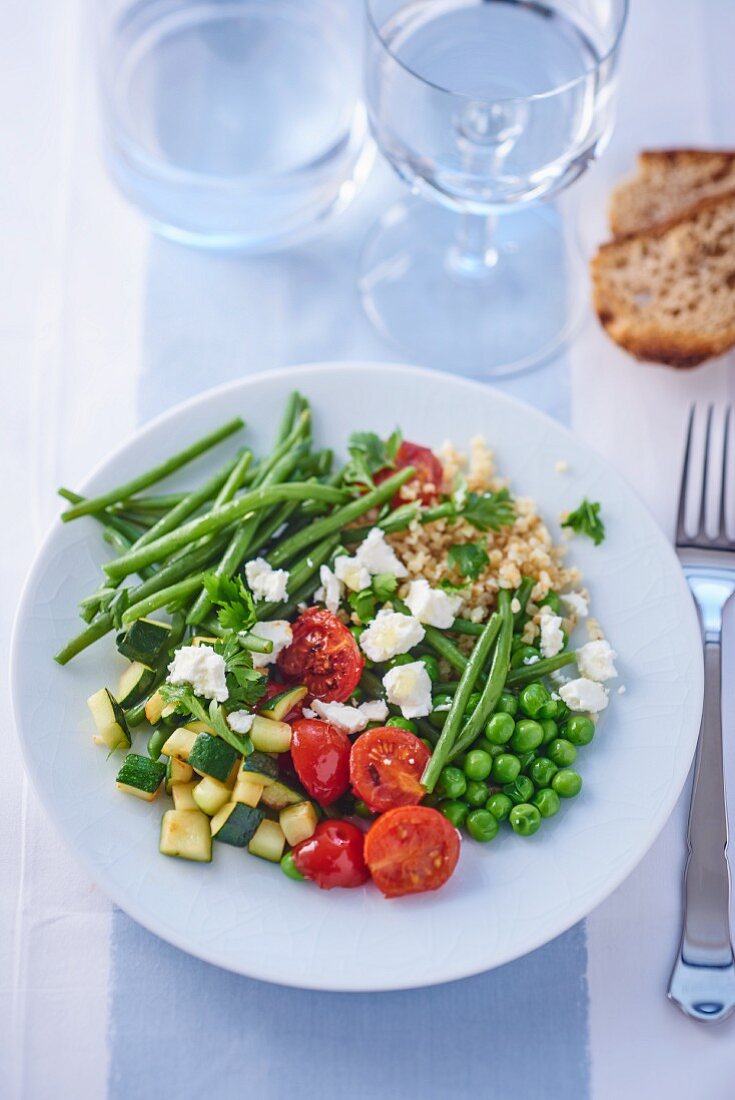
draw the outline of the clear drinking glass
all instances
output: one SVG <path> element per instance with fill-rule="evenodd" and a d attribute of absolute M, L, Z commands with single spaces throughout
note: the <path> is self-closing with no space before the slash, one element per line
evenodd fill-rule
<path fill-rule="evenodd" d="M 567 336 L 580 303 L 588 299 L 573 231 L 552 205 L 536 202 L 554 195 L 578 177 L 603 148 L 611 132 L 618 57 L 628 0 L 367 0 L 366 91 L 370 123 L 379 146 L 395 170 L 425 202 L 405 202 L 389 211 L 367 242 L 359 285 L 369 317 L 392 341 L 425 362 L 455 363 L 459 371 L 488 376 L 512 373 L 542 362 Z"/>
<path fill-rule="evenodd" d="M 94 0 L 105 153 L 111 174 L 125 195 L 167 236 L 192 244 L 262 250 L 292 242 L 315 229 L 325 217 L 348 203 L 367 171 L 371 157 L 361 85 L 362 19 L 356 0 Z"/>

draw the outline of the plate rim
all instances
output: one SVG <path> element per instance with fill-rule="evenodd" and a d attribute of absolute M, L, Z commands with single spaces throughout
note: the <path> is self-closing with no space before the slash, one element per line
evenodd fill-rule
<path fill-rule="evenodd" d="M 117 906 L 148 931 L 181 950 L 212 965 L 252 979 L 286 987 L 328 992 L 385 992 L 422 988 L 457 981 L 494 969 L 521 958 L 558 938 L 593 912 L 633 873 L 660 835 L 674 809 L 689 775 L 699 736 L 699 720 L 689 738 L 691 743 L 681 757 L 681 775 L 672 784 L 655 817 L 645 845 L 636 851 L 636 861 L 625 864 L 615 875 L 606 878 L 596 890 L 555 925 L 551 936 L 545 932 L 532 937 L 522 950 L 505 951 L 490 967 L 450 967 L 431 977 L 393 983 L 354 982 L 299 980 L 297 975 L 282 978 L 248 963 L 247 971 L 218 951 L 192 945 L 163 922 L 152 919 L 111 882 L 106 870 L 100 869 L 92 857 L 79 848 L 54 806 L 44 799 L 26 747 L 18 695 L 18 683 L 23 613 L 30 598 L 33 578 L 59 528 L 59 515 L 50 523 L 35 552 L 20 589 L 12 626 L 8 660 L 11 716 L 25 771 L 41 806 L 72 857 Z M 81 492 L 133 443 L 154 434 L 170 420 L 208 400 L 268 380 L 297 379 L 317 371 L 334 371 L 392 369 L 429 383 L 438 377 L 468 391 L 492 393 L 493 399 L 571 439 L 575 445 L 591 452 L 610 475 L 632 495 L 649 517 L 658 537 L 660 550 L 677 569 L 682 595 L 690 595 L 674 549 L 633 484 L 588 442 L 578 437 L 571 429 L 542 410 L 494 386 L 448 372 L 392 361 L 361 359 L 341 359 L 303 363 L 257 372 L 206 389 L 177 403 L 141 424 L 94 466 L 80 484 Z M 697 682 L 689 686 L 697 695 L 696 713 L 702 710 L 704 691 L 704 667 L 700 645 L 695 663 Z M 694 602 L 689 598 L 687 635 L 693 638 L 700 633 Z"/>

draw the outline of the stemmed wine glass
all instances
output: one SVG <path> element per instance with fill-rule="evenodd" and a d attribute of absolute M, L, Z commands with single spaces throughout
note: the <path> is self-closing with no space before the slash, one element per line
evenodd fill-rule
<path fill-rule="evenodd" d="M 389 339 L 425 363 L 455 364 L 458 371 L 489 377 L 514 373 L 540 363 L 560 346 L 587 294 L 572 225 L 564 222 L 554 205 L 536 201 L 553 196 L 577 178 L 604 147 L 612 129 L 618 60 L 629 0 L 367 0 L 366 95 L 371 126 L 383 154 L 420 199 L 402 203 L 388 211 L 366 243 L 359 285 L 368 316 Z"/>

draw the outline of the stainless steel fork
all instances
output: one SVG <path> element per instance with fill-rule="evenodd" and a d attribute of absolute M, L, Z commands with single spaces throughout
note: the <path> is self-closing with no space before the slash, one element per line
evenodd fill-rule
<path fill-rule="evenodd" d="M 699 612 L 703 635 L 705 678 L 705 692 L 687 836 L 688 851 L 683 888 L 683 928 L 679 952 L 670 979 L 668 996 L 685 1014 L 702 1021 L 724 1020 L 735 1008 L 735 964 L 729 922 L 730 876 L 726 852 L 728 838 L 723 757 L 721 654 L 723 610 L 735 591 L 735 541 L 728 537 L 726 520 L 727 466 L 731 413 L 727 409 L 720 462 L 713 461 L 712 423 L 714 411 L 710 405 L 707 413 L 696 533 L 687 533 L 686 518 L 696 408 L 691 409 L 680 489 L 676 537 L 676 549 Z M 716 495 L 718 500 L 717 534 L 707 535 L 707 501 L 710 478 L 719 478 Z"/>

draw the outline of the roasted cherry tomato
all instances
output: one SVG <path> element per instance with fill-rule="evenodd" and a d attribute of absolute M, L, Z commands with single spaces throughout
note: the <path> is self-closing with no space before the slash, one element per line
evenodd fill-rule
<path fill-rule="evenodd" d="M 339 887 L 349 888 L 360 886 L 368 880 L 369 875 L 364 856 L 364 835 L 357 826 L 342 820 L 330 820 L 319 823 L 313 836 L 293 848 L 293 860 L 298 872 L 324 889 Z"/>
<path fill-rule="evenodd" d="M 314 719 L 299 719 L 292 724 L 291 758 L 298 777 L 309 794 L 323 806 L 329 805 L 348 789 L 350 777 L 350 741 L 343 731 L 325 721 Z"/>
<path fill-rule="evenodd" d="M 350 760 L 350 778 L 355 794 L 375 812 L 382 812 L 396 807 L 417 805 L 426 793 L 419 780 L 430 757 L 430 752 L 417 736 L 406 730 L 396 727 L 380 726 L 361 734 L 352 746 Z"/>
<path fill-rule="evenodd" d="M 452 875 L 459 857 L 460 841 L 458 832 L 438 810 L 424 806 L 394 808 L 379 817 L 367 834 L 364 851 L 365 859 L 374 881 L 383 894 L 388 898 L 440 889 Z"/>
<path fill-rule="evenodd" d="M 282 674 L 290 680 L 305 684 L 313 696 L 325 701 L 345 702 L 357 687 L 364 667 L 364 659 L 352 634 L 330 611 L 312 606 L 302 613 L 292 626 L 293 642 L 279 655 L 277 665 Z"/>
<path fill-rule="evenodd" d="M 436 502 L 440 494 L 443 480 L 443 470 L 439 459 L 426 447 L 405 440 L 400 444 L 396 457 L 394 467 L 379 471 L 374 478 L 375 483 L 379 484 L 398 470 L 412 465 L 416 470 L 416 476 L 400 489 L 393 498 L 393 508 L 409 500 L 419 499 L 424 505 L 430 505 Z"/>

